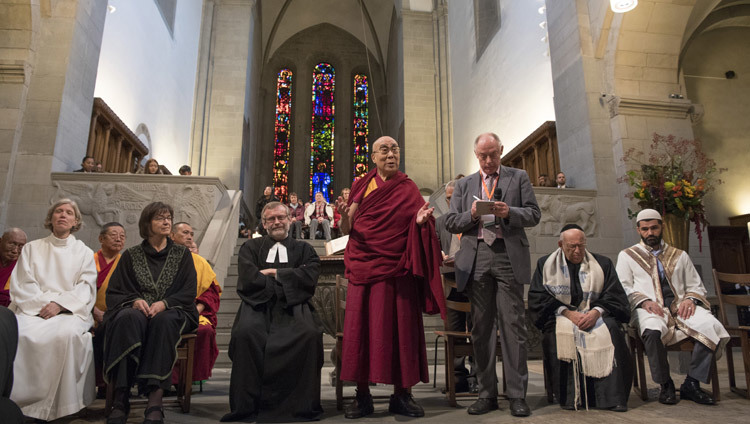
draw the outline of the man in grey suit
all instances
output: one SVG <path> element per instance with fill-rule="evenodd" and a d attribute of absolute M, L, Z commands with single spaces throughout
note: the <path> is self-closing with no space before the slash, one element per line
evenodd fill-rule
<path fill-rule="evenodd" d="M 497 409 L 497 378 L 495 370 L 495 360 L 498 328 L 500 332 L 504 368 L 507 384 L 507 395 L 510 400 L 510 411 L 513 416 L 527 416 L 531 413 L 525 399 L 528 381 L 525 314 L 523 285 L 530 282 L 530 265 L 529 244 L 523 228 L 538 225 L 541 213 L 526 171 L 500 166 L 503 147 L 498 135 L 491 133 L 478 135 L 474 143 L 474 150 L 481 170 L 460 180 L 456 184 L 445 225 L 451 233 L 461 234 L 460 247 L 455 259 L 457 290 L 467 292 L 472 306 L 472 335 L 479 388 L 479 399 L 467 409 L 469 414 L 478 415 Z M 492 200 L 491 214 L 478 215 L 477 200 Z"/>

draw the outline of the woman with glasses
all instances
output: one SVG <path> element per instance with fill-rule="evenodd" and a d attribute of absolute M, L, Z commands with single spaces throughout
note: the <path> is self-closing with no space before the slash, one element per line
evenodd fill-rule
<path fill-rule="evenodd" d="M 191 254 L 186 247 L 176 244 L 168 237 L 171 232 L 174 212 L 171 206 L 156 201 L 144 207 L 139 222 L 139 230 L 143 242 L 126 250 L 112 276 L 106 295 L 107 311 L 104 318 L 106 336 L 104 353 L 105 363 L 105 378 L 115 389 L 113 408 L 106 423 L 126 423 L 129 412 L 128 394 L 132 385 L 138 381 L 140 390 L 148 395 L 148 405 L 145 411 L 145 424 L 162 423 L 164 416 L 162 406 L 163 391 L 171 385 L 171 375 L 181 334 L 194 332 L 198 324 L 198 316 L 194 301 L 196 294 L 196 273 Z"/>

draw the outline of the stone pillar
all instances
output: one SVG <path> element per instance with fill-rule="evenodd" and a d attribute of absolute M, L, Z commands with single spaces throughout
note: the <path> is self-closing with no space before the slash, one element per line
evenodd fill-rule
<path fill-rule="evenodd" d="M 405 152 L 401 156 L 406 172 L 419 187 L 434 190 L 438 188 L 441 182 L 438 176 L 439 162 L 443 153 L 439 149 L 437 126 L 438 103 L 436 95 L 439 84 L 437 73 L 434 46 L 433 12 L 402 10 L 403 50 L 404 140 L 400 140 Z"/>
<path fill-rule="evenodd" d="M 205 2 L 200 47 L 193 134 L 191 144 L 191 164 L 196 175 L 218 176 L 230 189 L 238 189 L 240 184 L 243 129 L 250 35 L 252 15 L 255 2 L 240 0 L 216 0 Z"/>
<path fill-rule="evenodd" d="M 602 61 L 596 58 L 589 22 L 588 0 L 556 0 L 547 2 L 547 14 L 554 93 L 554 100 L 560 164 L 571 184 L 580 189 L 597 189 L 598 231 L 599 242 L 622 244 L 622 228 L 616 225 L 601 225 L 605 223 L 620 222 L 625 214 L 622 207 L 624 200 L 619 192 L 614 169 L 615 161 L 607 108 L 600 103 L 604 73 Z M 597 245 L 591 246 L 591 250 L 597 251 Z"/>
<path fill-rule="evenodd" d="M 10 5 L 1 4 L 11 13 L 6 15 L 4 9 L 0 15 L 7 19 L 0 20 L 0 30 L 18 31 L 19 38 L 9 37 L 20 43 L 14 51 L 18 58 L 15 64 L 22 64 L 25 70 L 25 80 L 11 90 L 0 92 L 0 99 L 4 104 L 8 99 L 18 112 L 8 121 L 13 128 L 12 142 L 8 143 L 9 138 L 2 140 L 3 152 L 8 151 L 11 165 L 7 167 L 0 219 L 0 229 L 9 226 L 32 227 L 44 218 L 50 199 L 50 171 L 70 171 L 76 168 L 86 151 L 98 62 L 107 3 L 91 0 L 64 0 L 53 2 L 14 2 Z M 46 234 L 46 230 L 36 230 L 29 233 L 30 240 Z"/>

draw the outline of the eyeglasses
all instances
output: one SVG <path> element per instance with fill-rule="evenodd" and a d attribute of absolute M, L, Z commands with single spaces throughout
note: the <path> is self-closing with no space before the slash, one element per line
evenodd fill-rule
<path fill-rule="evenodd" d="M 271 216 L 263 218 L 263 221 L 266 222 L 271 222 L 280 221 L 280 222 L 284 221 L 288 218 L 287 215 L 278 215 L 276 216 Z"/>
<path fill-rule="evenodd" d="M 170 221 L 170 222 L 174 219 L 170 216 L 158 216 L 153 218 L 154 221 L 161 221 L 159 222 Z"/>
<path fill-rule="evenodd" d="M 381 153 L 382 154 L 386 155 L 390 152 L 392 152 L 395 156 L 395 154 L 399 154 L 400 150 L 400 148 L 396 145 L 390 147 L 386 146 L 381 146 L 377 151 Z"/>

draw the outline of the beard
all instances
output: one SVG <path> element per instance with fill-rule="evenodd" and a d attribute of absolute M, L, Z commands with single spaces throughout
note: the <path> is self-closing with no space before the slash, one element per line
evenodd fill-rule
<path fill-rule="evenodd" d="M 662 240 L 662 236 L 661 235 L 655 236 L 657 235 L 651 235 L 653 236 L 645 237 L 647 238 L 641 237 L 644 243 L 650 247 L 654 248 L 658 248 L 660 245 Z"/>
<path fill-rule="evenodd" d="M 289 229 L 289 226 L 281 226 L 273 228 L 267 229 L 269 236 L 276 241 L 281 241 L 287 238 Z"/>

